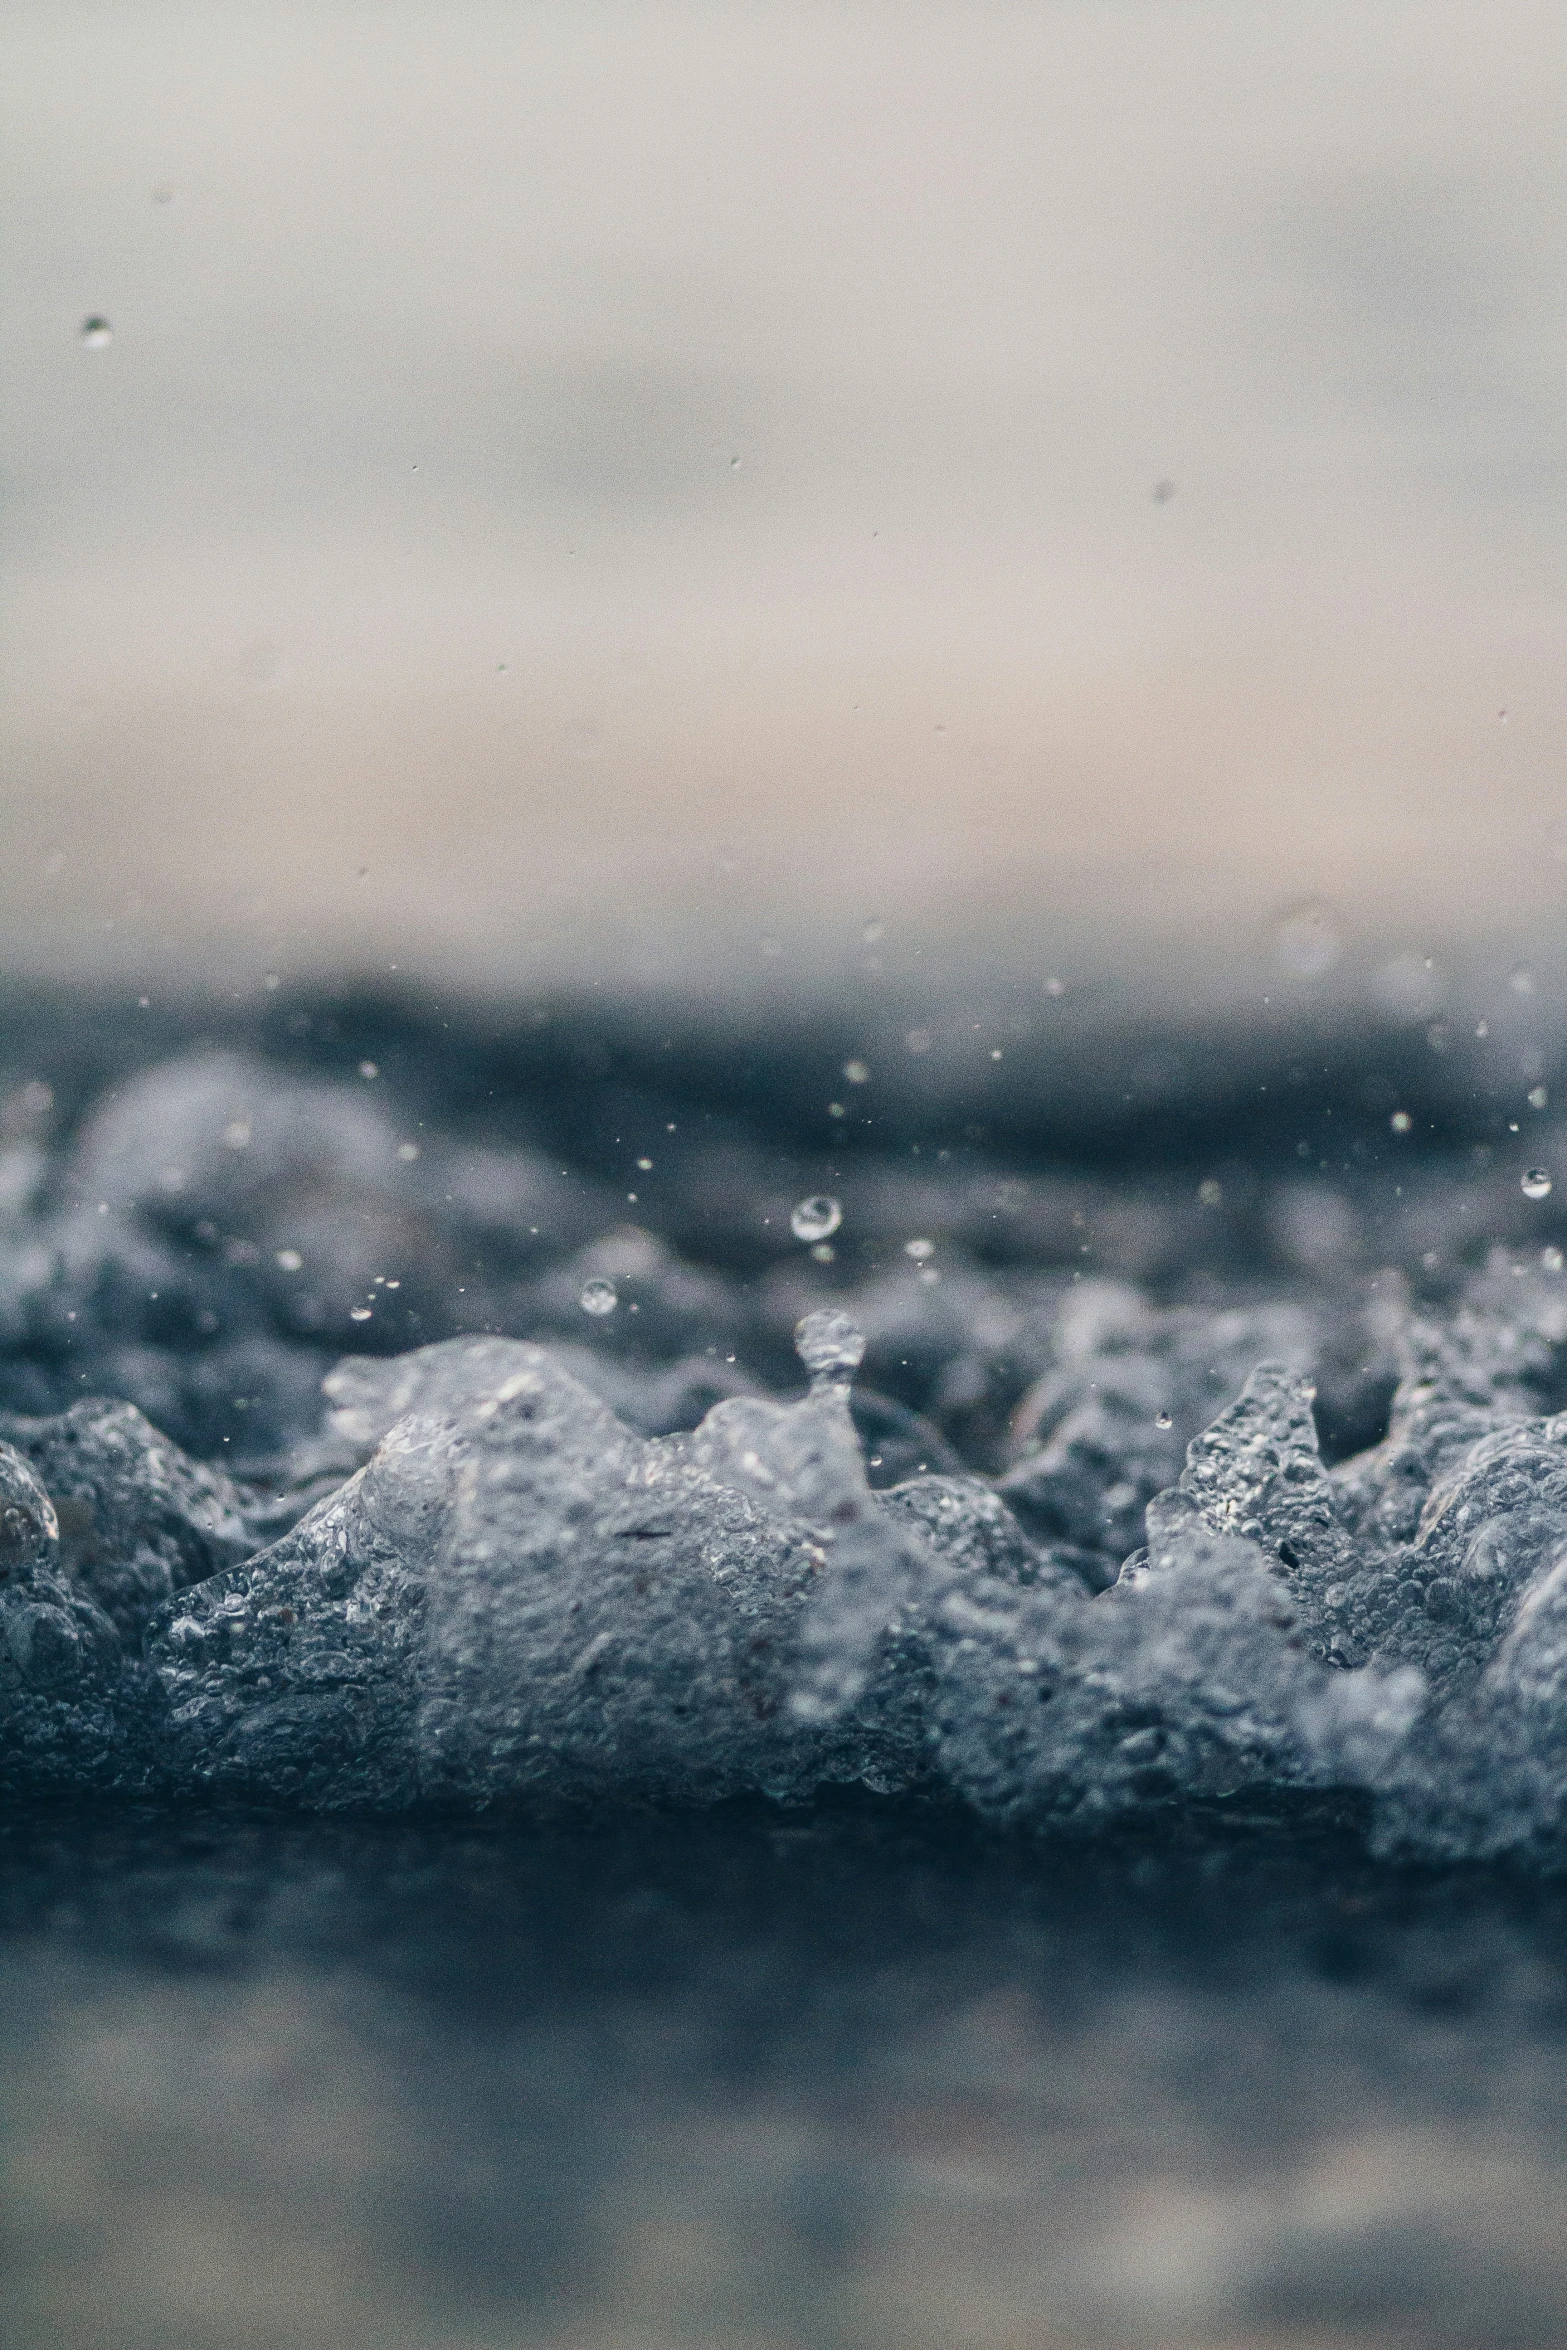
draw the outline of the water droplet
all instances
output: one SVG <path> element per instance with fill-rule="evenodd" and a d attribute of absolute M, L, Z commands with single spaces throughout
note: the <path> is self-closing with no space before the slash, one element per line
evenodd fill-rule
<path fill-rule="evenodd" d="M 1064 992 L 1064 982 L 1058 977 L 1052 976 L 1046 980 L 1045 991 L 1049 996 L 1059 998 Z"/>
<path fill-rule="evenodd" d="M 275 1251 L 275 1260 L 280 1269 L 291 1273 L 301 1271 L 303 1264 L 303 1258 L 300 1252 L 292 1248 L 283 1248 Z"/>
<path fill-rule="evenodd" d="M 418 1159 L 420 1152 L 419 1145 L 410 1141 L 398 1145 L 397 1156 L 399 1160 L 405 1163 L 410 1163 Z"/>
<path fill-rule="evenodd" d="M 904 1244 L 904 1253 L 917 1262 L 924 1262 L 934 1254 L 934 1243 L 927 1238 L 912 1238 Z"/>
<path fill-rule="evenodd" d="M 850 1084 L 862 1085 L 868 1082 L 870 1074 L 868 1067 L 864 1062 L 857 1059 L 852 1059 L 843 1065 L 843 1074 Z"/>
<path fill-rule="evenodd" d="M 248 1147 L 251 1139 L 251 1126 L 247 1120 L 237 1119 L 228 1124 L 224 1129 L 223 1140 L 226 1147 L 233 1151 L 241 1151 Z"/>
<path fill-rule="evenodd" d="M 1169 1430 L 1173 1424 L 1172 1415 L 1167 1411 L 1161 1411 L 1156 1415 L 1155 1426 L 1162 1430 Z"/>
<path fill-rule="evenodd" d="M 838 1230 L 842 1222 L 841 1204 L 829 1195 L 816 1195 L 798 1203 L 791 1212 L 790 1223 L 794 1236 L 803 1243 L 825 1240 Z"/>
<path fill-rule="evenodd" d="M 1222 1204 L 1223 1194 L 1219 1181 L 1209 1178 L 1200 1183 L 1197 1192 L 1198 1203 L 1208 1208 L 1217 1208 Z"/>
<path fill-rule="evenodd" d="M 378 1077 L 379 1073 L 378 1064 L 369 1060 L 363 1060 L 358 1066 L 358 1072 L 362 1079 L 372 1081 Z"/>
<path fill-rule="evenodd" d="M 1533 1201 L 1543 1199 L 1551 1193 L 1553 1186 L 1552 1176 L 1544 1168 L 1531 1168 L 1524 1173 L 1521 1179 L 1521 1188 L 1525 1196 Z"/>
<path fill-rule="evenodd" d="M 815 1262 L 828 1265 L 836 1260 L 836 1252 L 831 1242 L 817 1242 L 810 1250 L 810 1255 Z"/>
<path fill-rule="evenodd" d="M 594 1317 L 604 1317 L 614 1312 L 619 1302 L 617 1290 L 612 1282 L 602 1277 L 594 1277 L 585 1283 L 579 1295 L 579 1303 L 583 1311 Z"/>
<path fill-rule="evenodd" d="M 1413 1121 L 1411 1114 L 1402 1109 L 1391 1114 L 1390 1124 L 1393 1131 L 1401 1135 L 1409 1133 L 1412 1129 Z"/>
<path fill-rule="evenodd" d="M 1555 1246 L 1548 1246 L 1541 1251 L 1541 1266 L 1547 1273 L 1558 1274 L 1563 1270 L 1564 1258 L 1562 1250 Z"/>
<path fill-rule="evenodd" d="M 1276 925 L 1274 936 L 1274 957 L 1280 968 L 1293 977 L 1310 980 L 1322 977 L 1339 962 L 1343 949 L 1342 936 L 1332 910 L 1322 901 L 1307 901 L 1285 914 Z"/>
<path fill-rule="evenodd" d="M 651 1171 L 654 1164 L 650 1157 L 643 1156 L 637 1159 L 636 1164 L 639 1171 L 646 1172 Z"/>
<path fill-rule="evenodd" d="M 1528 967 L 1520 965 L 1510 973 L 1508 983 L 1511 991 L 1522 997 L 1532 996 L 1535 991 L 1535 980 L 1532 972 Z"/>
<path fill-rule="evenodd" d="M 831 1101 L 828 1105 L 828 1113 L 831 1118 L 842 1119 L 847 1115 L 843 1104 Z"/>
<path fill-rule="evenodd" d="M 837 1309 L 823 1308 L 806 1315 L 798 1324 L 794 1333 L 796 1351 L 814 1378 L 849 1377 L 864 1358 L 866 1343 L 864 1334 L 848 1315 Z"/>
<path fill-rule="evenodd" d="M 351 1309 L 349 1318 L 356 1323 L 365 1322 L 372 1318 L 372 1309 L 367 1306 Z"/>
<path fill-rule="evenodd" d="M 113 340 L 113 327 L 105 317 L 93 315 L 83 321 L 80 331 L 80 339 L 84 347 L 94 350 L 105 347 Z"/>
<path fill-rule="evenodd" d="M 1545 1085 L 1540 1084 L 1531 1088 L 1527 1097 L 1530 1106 L 1537 1110 L 1545 1109 L 1548 1102 L 1548 1090 Z"/>

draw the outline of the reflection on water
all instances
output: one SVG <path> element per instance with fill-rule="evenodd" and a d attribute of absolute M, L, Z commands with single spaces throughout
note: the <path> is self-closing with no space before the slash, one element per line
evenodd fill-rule
<path fill-rule="evenodd" d="M 1259 1824 L 1089 1852 L 986 1838 L 964 1822 L 864 1806 L 674 1821 L 343 1828 L 204 1818 L 13 1818 L 4 1829 L 1 2224 L 13 2342 L 152 2350 L 417 2345 L 855 2346 L 941 2350 L 1048 2344 L 1510 2345 L 1560 2340 L 1567 2320 L 1567 1990 L 1561 1893 L 1373 1872 L 1331 1822 L 1298 1826 L 1287 1863 Z"/>

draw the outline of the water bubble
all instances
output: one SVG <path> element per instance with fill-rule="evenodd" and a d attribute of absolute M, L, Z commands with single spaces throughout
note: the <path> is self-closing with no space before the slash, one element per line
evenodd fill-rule
<path fill-rule="evenodd" d="M 1530 1106 L 1537 1110 L 1543 1110 L 1547 1105 L 1549 1096 L 1547 1087 L 1541 1083 L 1531 1088 L 1527 1097 Z"/>
<path fill-rule="evenodd" d="M 365 1322 L 372 1318 L 372 1309 L 366 1306 L 350 1309 L 349 1319 L 357 1323 Z"/>
<path fill-rule="evenodd" d="M 1542 1168 L 1531 1168 L 1524 1173 L 1521 1179 L 1521 1188 L 1525 1196 L 1532 1200 L 1542 1200 L 1552 1192 L 1553 1182 L 1550 1173 Z"/>
<path fill-rule="evenodd" d="M 1173 1424 L 1172 1415 L 1167 1411 L 1160 1411 L 1155 1418 L 1155 1426 L 1162 1430 L 1169 1430 Z"/>
<path fill-rule="evenodd" d="M 934 1254 L 934 1243 L 927 1238 L 912 1238 L 904 1244 L 904 1253 L 917 1262 L 924 1262 Z"/>
<path fill-rule="evenodd" d="M 836 1261 L 836 1252 L 830 1242 L 818 1242 L 811 1247 L 810 1254 L 814 1262 L 828 1264 Z"/>
<path fill-rule="evenodd" d="M 843 1074 L 850 1084 L 862 1085 L 868 1082 L 870 1074 L 868 1067 L 864 1062 L 857 1059 L 852 1059 L 843 1065 Z"/>
<path fill-rule="evenodd" d="M 1281 969 L 1292 976 L 1308 980 L 1322 977 L 1338 963 L 1343 950 L 1342 936 L 1332 911 L 1324 902 L 1312 900 L 1295 907 L 1279 920 L 1274 931 L 1274 958 Z"/>
<path fill-rule="evenodd" d="M 824 1308 L 808 1313 L 797 1325 L 794 1336 L 796 1351 L 814 1378 L 847 1377 L 861 1364 L 866 1348 L 865 1335 L 848 1315 L 837 1309 Z"/>
<path fill-rule="evenodd" d="M 1520 965 L 1511 972 L 1508 983 L 1511 991 L 1522 997 L 1532 996 L 1535 991 L 1535 981 L 1533 973 L 1528 967 Z"/>
<path fill-rule="evenodd" d="M 1540 1262 L 1545 1271 L 1552 1274 L 1558 1274 L 1563 1270 L 1564 1258 L 1562 1250 L 1555 1246 L 1548 1246 L 1542 1250 Z"/>
<path fill-rule="evenodd" d="M 1222 1205 L 1223 1195 L 1221 1183 L 1210 1177 L 1199 1184 L 1196 1197 L 1199 1203 L 1206 1208 L 1217 1208 Z"/>
<path fill-rule="evenodd" d="M 639 1171 L 645 1172 L 652 1171 L 654 1163 L 650 1157 L 642 1156 L 637 1159 L 636 1165 Z"/>
<path fill-rule="evenodd" d="M 404 1163 L 411 1163 L 419 1158 L 420 1152 L 419 1145 L 410 1141 L 406 1141 L 397 1146 L 397 1158 Z"/>
<path fill-rule="evenodd" d="M 594 1277 L 585 1283 L 579 1295 L 579 1303 L 583 1311 L 594 1317 L 604 1317 L 615 1311 L 619 1301 L 615 1285 L 605 1277 Z"/>
<path fill-rule="evenodd" d="M 80 331 L 80 340 L 84 347 L 91 349 L 103 348 L 113 340 L 113 327 L 105 317 L 93 315 L 83 321 Z"/>
<path fill-rule="evenodd" d="M 1401 1135 L 1409 1133 L 1412 1129 L 1413 1121 L 1411 1114 L 1402 1109 L 1391 1114 L 1390 1125 L 1394 1132 Z"/>
<path fill-rule="evenodd" d="M 281 1270 L 292 1273 L 301 1270 L 303 1265 L 303 1258 L 300 1252 L 292 1248 L 280 1248 L 275 1253 L 275 1261 Z"/>
<path fill-rule="evenodd" d="M 796 1204 L 790 1215 L 790 1226 L 795 1237 L 802 1242 L 814 1242 L 827 1239 L 838 1230 L 842 1222 L 841 1204 L 830 1195 L 815 1195 Z"/>
<path fill-rule="evenodd" d="M 847 1115 L 843 1104 L 836 1102 L 831 1102 L 827 1105 L 829 1116 L 836 1119 L 842 1119 Z"/>
<path fill-rule="evenodd" d="M 358 1073 L 363 1080 L 370 1081 L 376 1080 L 379 1074 L 378 1064 L 370 1060 L 362 1060 L 358 1066 Z"/>

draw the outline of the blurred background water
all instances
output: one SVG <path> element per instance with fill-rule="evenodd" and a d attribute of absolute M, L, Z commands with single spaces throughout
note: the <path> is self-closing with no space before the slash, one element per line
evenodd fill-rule
<path fill-rule="evenodd" d="M 879 987 L 948 1002 L 954 989 L 1094 982 L 1146 1007 L 1306 994 L 1404 1008 L 1485 993 L 1521 959 L 1562 993 L 1564 624 L 1562 16 L 1536 0 L 1329 0 L 790 6 L 611 0 L 605 6 L 6 1 L 4 180 L 5 965 L 152 987 L 259 987 L 266 971 L 396 967 L 495 994 L 559 986 L 797 1002 L 861 978 L 873 924 Z"/>

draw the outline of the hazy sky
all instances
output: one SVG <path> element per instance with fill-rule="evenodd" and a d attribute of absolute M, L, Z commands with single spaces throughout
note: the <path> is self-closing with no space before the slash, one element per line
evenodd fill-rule
<path fill-rule="evenodd" d="M 1347 942 L 1341 973 L 1470 934 L 1533 953 L 1567 900 L 1567 138 L 1567 14 L 1552 5 L 1033 0 L 1029 6 L 572 4 L 174 5 L 3 5 L 4 838 L 0 962 L 145 976 L 392 960 L 521 987 L 567 975 L 748 977 L 862 954 L 861 925 L 884 921 L 888 956 L 969 950 L 1044 965 L 1264 970 L 1272 916 L 1321 893 Z"/>

